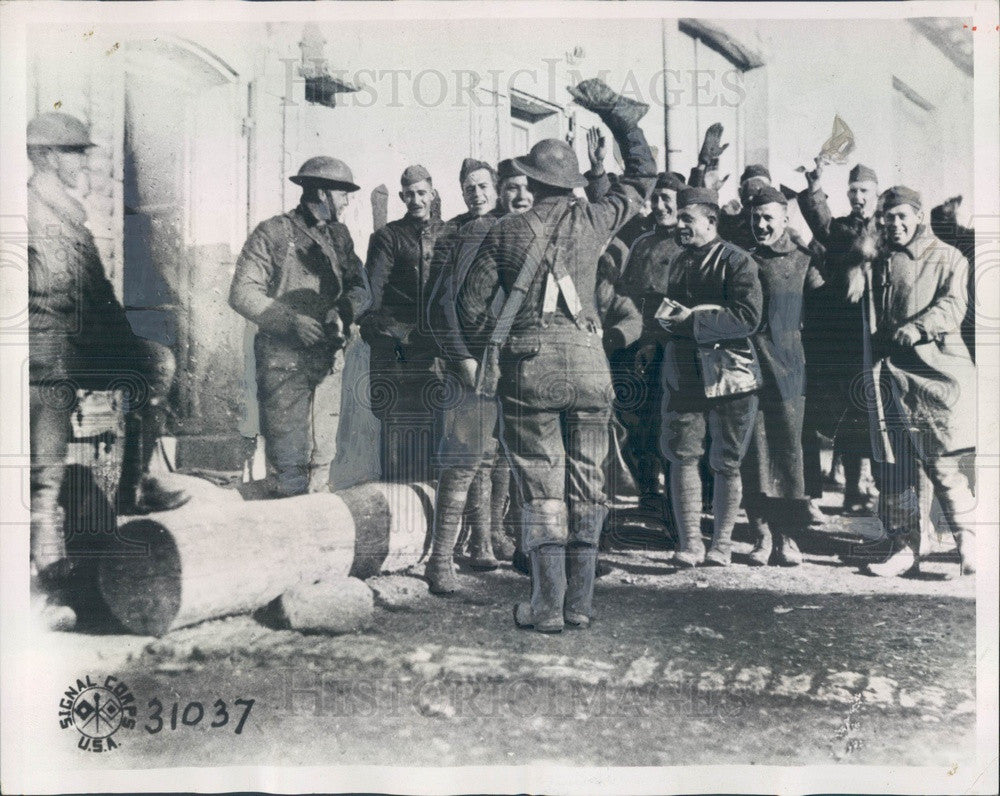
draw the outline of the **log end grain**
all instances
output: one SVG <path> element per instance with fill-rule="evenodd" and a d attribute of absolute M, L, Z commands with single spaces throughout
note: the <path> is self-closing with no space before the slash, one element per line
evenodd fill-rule
<path fill-rule="evenodd" d="M 145 518 L 132 521 L 122 526 L 119 533 L 129 540 L 130 544 L 102 558 L 98 565 L 98 587 L 105 602 L 112 613 L 124 627 L 135 634 L 160 636 L 167 632 L 180 610 L 182 589 L 180 557 L 175 543 L 169 532 L 157 521 Z"/>

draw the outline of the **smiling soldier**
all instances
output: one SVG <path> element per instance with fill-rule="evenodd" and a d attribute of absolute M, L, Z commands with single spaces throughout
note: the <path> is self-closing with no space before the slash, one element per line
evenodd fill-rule
<path fill-rule="evenodd" d="M 801 337 L 803 294 L 824 284 L 817 263 L 819 257 L 791 239 L 788 229 L 787 200 L 781 192 L 767 185 L 750 197 L 751 229 L 758 243 L 751 251 L 757 263 L 763 298 L 762 326 L 752 338 L 759 354 L 764 383 L 754 435 L 742 468 L 744 503 L 751 526 L 757 537 L 748 562 L 759 567 L 772 562 L 791 567 L 802 562 L 795 536 L 809 524 L 808 502 L 805 493 L 801 438 L 805 403 L 805 358 Z"/>
<path fill-rule="evenodd" d="M 680 568 L 704 564 L 724 566 L 730 562 L 731 535 L 741 500 L 740 466 L 752 434 L 758 406 L 757 390 L 762 386 L 760 368 L 750 336 L 756 331 L 761 318 L 762 298 L 756 263 L 746 252 L 718 238 L 718 193 L 707 188 L 686 188 L 678 194 L 677 240 L 684 249 L 670 270 L 668 294 L 657 316 L 665 334 L 661 379 L 662 388 L 661 449 L 670 463 L 670 496 L 680 542 L 672 560 Z M 702 487 L 698 463 L 703 454 L 706 432 L 709 442 L 709 465 L 714 477 L 713 498 L 714 531 L 710 550 L 706 553 L 700 530 Z"/>
<path fill-rule="evenodd" d="M 885 415 L 889 446 L 881 464 L 879 515 L 895 549 L 886 561 L 868 566 L 873 575 L 892 576 L 914 571 L 919 568 L 920 540 L 931 528 L 931 503 L 936 497 L 959 550 L 961 575 L 975 573 L 973 513 L 977 505 L 966 476 L 959 468 L 959 454 L 974 450 L 976 426 L 975 368 L 960 332 L 967 301 L 967 261 L 958 250 L 937 239 L 925 225 L 920 194 L 905 186 L 893 186 L 883 195 L 886 248 L 873 263 L 871 286 L 865 290 L 873 319 L 872 358 L 864 365 L 870 370 L 881 363 L 880 393 L 887 396 Z M 882 420 L 871 406 L 868 415 L 876 433 Z"/>
<path fill-rule="evenodd" d="M 436 244 L 445 227 L 445 223 L 434 218 L 432 209 L 437 196 L 430 173 L 421 165 L 412 165 L 402 172 L 399 197 L 406 207 L 406 216 L 383 226 L 371 236 L 366 264 L 371 287 L 372 305 L 359 324 L 362 337 L 371 347 L 370 384 L 373 412 L 382 422 L 382 474 L 385 481 L 426 481 L 431 479 L 434 412 L 431 396 L 440 375 L 437 344 L 423 319 L 430 291 L 431 267 Z"/>

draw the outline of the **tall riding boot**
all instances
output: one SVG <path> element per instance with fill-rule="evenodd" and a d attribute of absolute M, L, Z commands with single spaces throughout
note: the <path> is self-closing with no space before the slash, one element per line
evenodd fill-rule
<path fill-rule="evenodd" d="M 531 581 L 532 589 L 530 603 L 519 603 L 515 606 L 514 613 L 515 624 L 522 629 L 532 629 L 544 633 L 558 633 L 564 629 L 564 604 L 567 586 L 566 571 L 566 549 L 564 545 L 544 544 L 528 553 L 531 571 Z"/>
<path fill-rule="evenodd" d="M 507 515 L 509 500 L 511 475 L 509 465 L 501 452 L 496 458 L 491 471 L 491 481 L 492 485 L 490 505 L 491 511 L 491 535 L 493 552 L 497 559 L 504 561 L 511 561 L 515 550 L 515 541 L 508 532 Z"/>
<path fill-rule="evenodd" d="M 719 473 L 715 473 L 713 493 L 713 511 L 714 525 L 711 546 L 705 557 L 705 564 L 709 566 L 728 566 L 731 562 L 732 533 L 740 505 L 742 493 L 741 477 L 738 473 L 734 475 Z"/>
<path fill-rule="evenodd" d="M 120 514 L 144 514 L 175 509 L 187 503 L 190 497 L 184 489 L 169 489 L 159 479 L 149 474 L 149 466 L 159 438 L 166 431 L 167 409 L 161 405 L 149 403 L 139 411 L 129 413 L 126 417 L 126 437 L 123 456 L 122 474 L 118 494 L 118 510 Z"/>
<path fill-rule="evenodd" d="M 701 495 L 701 480 L 697 463 L 686 463 L 672 464 L 670 472 L 670 487 L 671 501 L 678 533 L 679 546 L 671 560 L 677 567 L 693 567 L 703 563 L 705 556 L 705 549 L 701 534 L 700 519 Z"/>
<path fill-rule="evenodd" d="M 434 513 L 431 553 L 425 568 L 425 576 L 429 582 L 431 594 L 448 595 L 458 590 L 459 583 L 454 570 L 453 555 L 461 525 L 470 485 L 474 472 L 468 468 L 453 467 L 442 470 L 437 489 Z"/>
<path fill-rule="evenodd" d="M 538 499 L 524 502 L 521 508 L 522 546 L 527 552 L 530 566 L 531 584 L 531 598 L 529 603 L 518 603 L 514 610 L 515 625 L 522 628 L 532 628 L 540 632 L 552 633 L 562 631 L 564 624 L 564 603 L 566 592 L 566 544 L 569 533 L 567 507 L 562 499 Z"/>
<path fill-rule="evenodd" d="M 564 616 L 566 623 L 574 627 L 589 627 L 592 616 L 592 600 L 598 562 L 598 546 L 608 514 L 608 506 L 602 502 L 587 503 L 573 502 L 570 507 L 569 522 L 569 541 L 566 560 L 567 582 Z"/>
<path fill-rule="evenodd" d="M 571 627 L 586 628 L 590 626 L 592 615 L 592 604 L 598 552 L 596 546 L 574 542 L 566 548 L 566 575 L 567 581 L 564 614 L 565 623 Z"/>
<path fill-rule="evenodd" d="M 476 472 L 469 489 L 466 505 L 465 518 L 470 530 L 468 546 L 469 550 L 469 566 L 475 570 L 488 571 L 498 568 L 499 563 L 494 556 L 492 546 L 490 516 L 491 508 L 490 501 L 492 484 L 490 475 L 491 467 L 480 465 Z"/>

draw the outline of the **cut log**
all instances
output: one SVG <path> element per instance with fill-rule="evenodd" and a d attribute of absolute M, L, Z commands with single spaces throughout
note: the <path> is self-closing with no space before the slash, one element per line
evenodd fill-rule
<path fill-rule="evenodd" d="M 277 500 L 257 501 L 233 500 L 233 492 L 199 481 L 188 504 L 178 509 L 132 520 L 119 527 L 119 537 L 128 543 L 100 560 L 97 576 L 99 590 L 113 615 L 132 633 L 158 636 L 176 628 L 217 617 L 250 612 L 268 603 L 296 585 L 348 576 L 363 578 L 385 571 L 397 571 L 416 564 L 429 543 L 434 491 L 423 485 L 367 483 L 335 493 L 318 493 Z"/>

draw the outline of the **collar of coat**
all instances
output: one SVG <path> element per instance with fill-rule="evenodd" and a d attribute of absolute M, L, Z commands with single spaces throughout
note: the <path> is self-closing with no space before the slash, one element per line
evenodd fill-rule
<path fill-rule="evenodd" d="M 926 226 L 922 224 L 918 226 L 913 237 L 907 245 L 901 245 L 889 244 L 890 251 L 904 253 L 910 257 L 914 261 L 918 260 L 934 242 L 934 237 L 927 230 Z"/>
<path fill-rule="evenodd" d="M 44 203 L 66 220 L 78 225 L 84 225 L 87 215 L 84 206 L 68 193 L 65 186 L 56 174 L 48 172 L 35 173 L 29 180 L 28 187 Z"/>
<path fill-rule="evenodd" d="M 796 243 L 792 240 L 787 228 L 780 238 L 770 245 L 758 244 L 755 250 L 760 251 L 764 253 L 785 254 L 795 251 L 797 248 Z"/>

